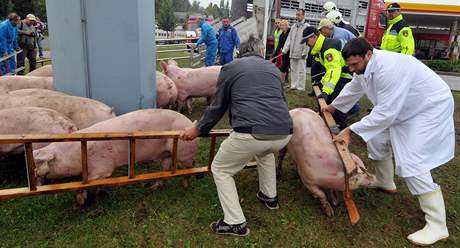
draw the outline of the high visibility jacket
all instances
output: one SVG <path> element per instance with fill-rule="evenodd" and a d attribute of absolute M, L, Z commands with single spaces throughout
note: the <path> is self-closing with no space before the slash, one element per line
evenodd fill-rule
<path fill-rule="evenodd" d="M 402 54 L 413 55 L 415 48 L 415 41 L 413 37 L 412 31 L 401 14 L 393 19 L 388 22 L 389 25 L 382 39 L 381 49 L 384 50 L 402 53 Z"/>
<path fill-rule="evenodd" d="M 343 59 L 341 51 L 341 40 L 325 38 L 321 33 L 318 37 L 316 42 L 311 51 L 311 55 L 316 56 L 316 60 L 322 64 L 326 70 L 325 74 L 322 78 L 321 83 L 323 86 L 322 91 L 328 95 L 331 95 L 334 91 L 335 87 L 342 76 L 343 77 L 352 77 L 348 72 L 347 73 L 345 60 Z"/>
<path fill-rule="evenodd" d="M 278 28 L 278 30 L 277 28 L 274 32 L 274 49 L 276 49 L 277 48 L 279 43 L 279 39 L 281 35 L 283 32 L 282 30 Z"/>

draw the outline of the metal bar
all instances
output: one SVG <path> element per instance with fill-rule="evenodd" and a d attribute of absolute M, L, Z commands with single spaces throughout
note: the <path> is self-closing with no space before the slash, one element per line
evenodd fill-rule
<path fill-rule="evenodd" d="M 81 144 L 81 153 L 82 171 L 82 183 L 84 184 L 88 183 L 88 162 L 87 157 L 88 159 L 87 152 L 87 143 L 86 141 L 82 141 Z"/>
<path fill-rule="evenodd" d="M 172 158 L 172 174 L 176 173 L 177 163 L 177 159 L 178 153 L 177 155 L 178 142 L 178 138 L 174 138 L 173 141 Z"/>
<path fill-rule="evenodd" d="M 26 145 L 25 146 L 26 164 L 27 168 L 28 184 L 28 189 L 31 191 L 35 191 L 37 188 L 36 184 L 35 169 L 35 165 L 33 157 L 33 150 L 32 143 L 28 142 L 24 144 Z"/>
<path fill-rule="evenodd" d="M 191 51 L 191 49 L 177 49 L 173 50 L 157 50 L 157 53 L 165 53 L 174 52 L 178 52 Z"/>
<path fill-rule="evenodd" d="M 185 46 L 194 44 L 196 43 L 180 43 L 178 44 L 170 44 L 156 45 L 156 47 L 165 47 L 180 46 Z"/>
<path fill-rule="evenodd" d="M 128 150 L 129 154 L 128 167 L 129 169 L 128 174 L 128 178 L 131 179 L 135 178 L 135 166 L 136 148 L 136 140 L 134 139 L 129 139 L 129 145 Z"/>
<path fill-rule="evenodd" d="M 7 56 L 6 57 L 2 57 L 0 58 L 0 62 L 2 62 L 7 60 L 12 57 L 14 57 L 18 54 L 22 52 L 23 52 L 23 50 L 19 50 L 19 51 L 16 52 L 16 51 L 11 54 L 10 54 Z"/>
<path fill-rule="evenodd" d="M 208 170 L 211 171 L 211 166 L 215 155 L 216 143 L 216 136 L 212 136 L 211 139 L 210 150 L 208 164 Z"/>
<path fill-rule="evenodd" d="M 188 56 L 186 57 L 168 57 L 156 59 L 158 60 L 156 61 L 160 61 L 166 59 L 183 60 L 181 59 L 190 59 L 190 57 Z"/>
<path fill-rule="evenodd" d="M 170 39 L 156 39 L 156 42 L 174 41 L 184 41 L 193 40 L 197 40 L 201 37 L 193 37 L 188 38 L 184 38 Z"/>

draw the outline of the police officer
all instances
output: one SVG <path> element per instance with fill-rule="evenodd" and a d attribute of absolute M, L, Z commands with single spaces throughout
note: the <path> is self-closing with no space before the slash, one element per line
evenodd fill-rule
<path fill-rule="evenodd" d="M 220 57 L 220 65 L 224 65 L 233 61 L 233 54 L 235 47 L 237 55 L 239 52 L 238 50 L 240 46 L 240 40 L 236 29 L 230 25 L 230 19 L 226 16 L 222 21 L 222 26 L 218 32 L 218 49 Z"/>
<path fill-rule="evenodd" d="M 192 45 L 192 49 L 194 49 L 202 44 L 206 44 L 206 48 L 205 65 L 208 66 L 213 66 L 215 63 L 217 51 L 217 46 L 218 44 L 216 36 L 216 33 L 211 25 L 209 25 L 202 17 L 198 17 L 198 27 L 201 28 L 201 34 L 199 39 L 196 44 Z"/>
<path fill-rule="evenodd" d="M 355 35 L 357 37 L 361 36 L 360 35 L 359 31 L 354 27 L 344 20 L 341 13 L 337 10 L 332 10 L 334 11 L 330 11 L 326 16 L 326 18 L 330 20 L 338 27 L 343 28 L 349 31 Z"/>
<path fill-rule="evenodd" d="M 415 43 L 411 29 L 403 18 L 400 12 L 401 9 L 399 3 L 393 3 L 388 6 L 386 11 L 388 20 L 388 27 L 382 39 L 381 49 L 389 51 L 397 52 L 409 55 L 414 55 Z"/>
<path fill-rule="evenodd" d="M 325 68 L 326 72 L 322 77 L 320 83 L 315 83 L 322 87 L 322 92 L 320 97 L 323 97 L 329 105 L 337 97 L 343 88 L 352 78 L 345 67 L 346 65 L 341 53 L 342 43 L 340 40 L 327 38 L 321 34 L 316 28 L 311 26 L 304 29 L 303 34 L 302 43 L 306 43 L 310 48 L 310 54 L 316 57 L 316 60 Z M 347 127 L 346 118 L 346 114 L 336 110 L 333 115 L 337 123 L 341 129 Z"/>

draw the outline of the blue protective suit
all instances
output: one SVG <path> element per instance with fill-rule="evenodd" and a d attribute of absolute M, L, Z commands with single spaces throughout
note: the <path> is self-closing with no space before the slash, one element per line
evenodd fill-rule
<path fill-rule="evenodd" d="M 1 58 L 6 51 L 9 54 L 13 54 L 15 49 L 19 48 L 18 43 L 17 34 L 18 36 L 18 30 L 16 26 L 14 26 L 10 20 L 6 20 L 0 23 L 0 56 Z M 9 66 L 8 67 L 8 72 L 14 72 L 16 67 L 15 57 L 11 57 L 6 63 L 4 62 L 0 63 L 0 68 L 2 76 L 6 73 L 7 69 L 5 65 Z"/>
<path fill-rule="evenodd" d="M 240 41 L 239 37 L 235 28 L 231 26 L 225 27 L 224 26 L 219 29 L 218 34 L 218 50 L 220 54 L 220 65 L 224 65 L 231 62 L 233 59 L 233 52 L 235 48 L 239 49 L 240 45 Z"/>
<path fill-rule="evenodd" d="M 216 33 L 211 25 L 202 20 L 198 25 L 201 29 L 201 35 L 196 45 L 198 46 L 202 44 L 206 44 L 206 52 L 205 65 L 207 66 L 211 66 L 215 64 L 215 62 L 217 51 L 217 44 Z"/>

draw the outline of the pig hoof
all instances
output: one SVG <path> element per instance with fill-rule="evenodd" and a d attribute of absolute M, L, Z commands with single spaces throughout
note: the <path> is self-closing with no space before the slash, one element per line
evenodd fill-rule
<path fill-rule="evenodd" d="M 87 192 L 88 191 L 85 191 L 77 193 L 76 198 L 77 202 L 79 205 L 80 206 L 84 206 L 85 203 L 88 195 Z"/>
<path fill-rule="evenodd" d="M 182 184 L 184 188 L 188 188 L 191 184 L 191 179 L 189 176 L 188 178 L 184 178 L 182 181 Z"/>
<path fill-rule="evenodd" d="M 159 180 L 161 181 L 155 181 L 151 187 L 149 188 L 153 191 L 155 191 L 159 189 L 164 186 L 164 185 L 163 181 Z"/>
<path fill-rule="evenodd" d="M 329 203 L 330 202 L 321 202 L 321 206 L 322 210 L 326 215 L 326 216 L 331 217 L 334 215 L 334 211 L 332 207 Z"/>

